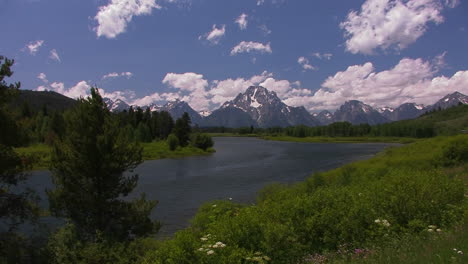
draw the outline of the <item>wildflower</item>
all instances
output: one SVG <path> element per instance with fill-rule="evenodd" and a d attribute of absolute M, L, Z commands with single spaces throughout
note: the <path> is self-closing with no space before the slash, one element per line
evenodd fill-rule
<path fill-rule="evenodd" d="M 267 261 L 270 261 L 272 259 L 267 256 L 263 256 L 263 259 Z"/>
<path fill-rule="evenodd" d="M 383 225 L 387 227 L 391 226 L 390 225 L 390 223 L 386 220 L 382 220 L 382 225 Z"/>
<path fill-rule="evenodd" d="M 209 250 L 208 252 L 207 250 L 207 255 L 211 255 L 215 253 L 214 252 L 213 250 Z"/>
<path fill-rule="evenodd" d="M 201 239 L 201 241 L 207 241 L 209 239 L 207 237 L 203 237 L 199 239 Z"/>
<path fill-rule="evenodd" d="M 214 208 L 218 206 L 215 204 L 211 206 Z"/>
<path fill-rule="evenodd" d="M 428 228 L 432 229 L 436 229 L 438 227 L 434 225 L 429 225 Z"/>
<path fill-rule="evenodd" d="M 199 248 L 198 251 L 204 251 L 204 248 Z"/>
<path fill-rule="evenodd" d="M 457 251 L 457 248 L 453 248 L 453 251 Z"/>
<path fill-rule="evenodd" d="M 216 248 L 218 248 L 218 246 L 219 245 L 215 244 L 211 247 Z"/>
<path fill-rule="evenodd" d="M 232 198 L 230 197 L 229 196 L 228 200 L 232 201 Z"/>
<path fill-rule="evenodd" d="M 253 254 L 258 256 L 262 254 L 262 253 L 257 251 L 258 252 L 256 252 Z"/>
<path fill-rule="evenodd" d="M 426 230 L 429 232 L 433 232 L 435 230 L 431 229 Z"/>
<path fill-rule="evenodd" d="M 437 232 L 442 232 L 442 230 L 440 229 L 436 229 Z"/>
<path fill-rule="evenodd" d="M 380 223 L 382 221 L 379 219 L 374 220 L 375 223 Z"/>
<path fill-rule="evenodd" d="M 224 244 L 221 244 L 220 247 L 223 248 L 227 245 Z"/>
<path fill-rule="evenodd" d="M 463 252 L 461 251 L 457 251 L 458 254 L 463 255 Z"/>

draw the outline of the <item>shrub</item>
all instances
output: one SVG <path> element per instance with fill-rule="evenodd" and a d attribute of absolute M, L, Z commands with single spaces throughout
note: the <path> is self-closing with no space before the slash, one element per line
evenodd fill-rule
<path fill-rule="evenodd" d="M 195 147 L 202 149 L 205 151 L 209 148 L 213 147 L 214 143 L 211 137 L 212 136 L 210 136 L 206 134 L 196 134 L 193 141 Z"/>
<path fill-rule="evenodd" d="M 169 147 L 170 150 L 173 151 L 177 148 L 178 145 L 179 147 L 179 142 L 178 138 L 174 134 L 170 134 L 167 139 L 167 140 Z"/>

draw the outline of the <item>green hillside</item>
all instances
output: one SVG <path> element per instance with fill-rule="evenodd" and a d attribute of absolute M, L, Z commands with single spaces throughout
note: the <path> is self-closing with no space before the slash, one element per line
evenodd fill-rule
<path fill-rule="evenodd" d="M 23 108 L 26 103 L 30 109 L 35 112 L 41 110 L 45 105 L 48 110 L 57 110 L 62 111 L 70 108 L 74 106 L 77 101 L 58 93 L 51 91 L 40 91 L 24 90 L 20 90 L 18 97 L 13 101 L 12 105 L 17 107 L 21 107 Z"/>

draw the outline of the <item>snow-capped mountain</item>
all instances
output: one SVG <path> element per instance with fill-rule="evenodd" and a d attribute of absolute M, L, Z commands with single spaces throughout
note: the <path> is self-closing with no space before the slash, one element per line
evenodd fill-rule
<path fill-rule="evenodd" d="M 160 107 L 153 105 L 153 109 L 155 109 L 151 111 L 165 111 L 169 112 L 173 119 L 175 120 L 179 118 L 186 112 L 188 113 L 191 119 L 193 125 L 197 124 L 200 125 L 202 124 L 202 116 L 197 112 L 187 103 L 178 99 L 174 100 L 176 101 L 171 101 Z"/>
<path fill-rule="evenodd" d="M 233 100 L 224 103 L 219 110 L 215 111 L 212 115 L 216 113 L 217 119 L 224 119 L 221 113 L 224 113 L 231 116 L 237 114 L 238 116 L 240 112 L 232 109 L 238 109 L 247 114 L 254 122 L 256 126 L 262 127 L 266 127 L 300 125 L 315 126 L 320 123 L 303 107 L 292 107 L 285 104 L 279 99 L 275 92 L 269 91 L 265 88 L 261 86 L 250 86 L 245 93 L 240 94 Z M 235 117 L 245 123 L 249 123 L 249 121 L 245 115 Z M 242 125 L 238 124 L 237 127 Z"/>
<path fill-rule="evenodd" d="M 389 122 L 390 121 L 386 118 L 376 110 L 370 106 L 359 101 L 355 100 L 345 102 L 334 114 L 333 117 L 333 122 L 340 122 L 345 121 L 349 122 L 353 124 L 362 124 L 366 123 L 372 125 Z"/>
<path fill-rule="evenodd" d="M 321 125 L 327 125 L 333 122 L 333 114 L 330 112 L 326 110 L 324 110 L 319 113 L 316 113 L 312 115 L 319 121 Z"/>
<path fill-rule="evenodd" d="M 465 95 L 459 92 L 455 92 L 447 95 L 441 99 L 431 106 L 427 108 L 427 111 L 439 109 L 445 109 L 450 107 L 455 106 L 461 103 L 462 104 L 468 104 L 468 96 Z"/>
<path fill-rule="evenodd" d="M 394 109 L 389 107 L 380 108 L 379 111 L 384 117 L 391 121 L 396 121 L 408 119 L 412 119 L 417 117 L 424 113 L 425 109 L 424 105 L 420 105 L 413 103 L 405 103 Z"/>
<path fill-rule="evenodd" d="M 201 117 L 205 117 L 209 116 L 212 112 L 207 110 L 202 110 L 204 111 L 200 111 L 198 112 Z"/>
<path fill-rule="evenodd" d="M 103 98 L 103 100 L 106 104 L 108 108 L 111 112 L 120 112 L 126 110 L 130 108 L 130 105 L 119 99 L 118 99 L 114 101 L 109 98 Z"/>

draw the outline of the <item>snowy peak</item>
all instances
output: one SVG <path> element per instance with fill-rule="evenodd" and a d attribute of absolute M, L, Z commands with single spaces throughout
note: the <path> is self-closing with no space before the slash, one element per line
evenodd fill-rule
<path fill-rule="evenodd" d="M 120 112 L 129 109 L 130 107 L 128 104 L 123 101 L 119 99 L 117 99 L 114 101 L 109 98 L 103 98 L 104 103 L 106 103 L 108 109 L 112 112 Z"/>
<path fill-rule="evenodd" d="M 429 110 L 439 109 L 444 109 L 461 104 L 468 104 L 468 96 L 465 95 L 459 92 L 455 92 L 447 95 L 441 99 L 429 108 Z"/>
<path fill-rule="evenodd" d="M 321 125 L 327 125 L 333 122 L 333 119 L 334 117 L 332 113 L 326 110 L 324 110 L 319 113 L 314 114 L 314 117 L 317 118 Z"/>
<path fill-rule="evenodd" d="M 349 122 L 353 124 L 361 124 L 366 123 L 371 125 L 383 123 L 388 122 L 388 119 L 384 117 L 381 113 L 374 109 L 370 106 L 360 101 L 355 100 L 351 100 L 344 103 L 334 114 L 333 122 L 340 122 L 345 121 Z"/>
<path fill-rule="evenodd" d="M 313 117 L 308 112 L 304 107 L 292 107 L 285 104 L 279 99 L 276 93 L 261 86 L 250 86 L 244 93 L 240 93 L 234 100 L 227 102 L 222 105 L 221 109 L 232 109 L 237 108 L 248 114 L 253 121 L 260 127 L 289 126 L 302 124 L 310 126 L 314 126 L 320 123 Z M 232 115 L 236 111 L 224 111 Z"/>

